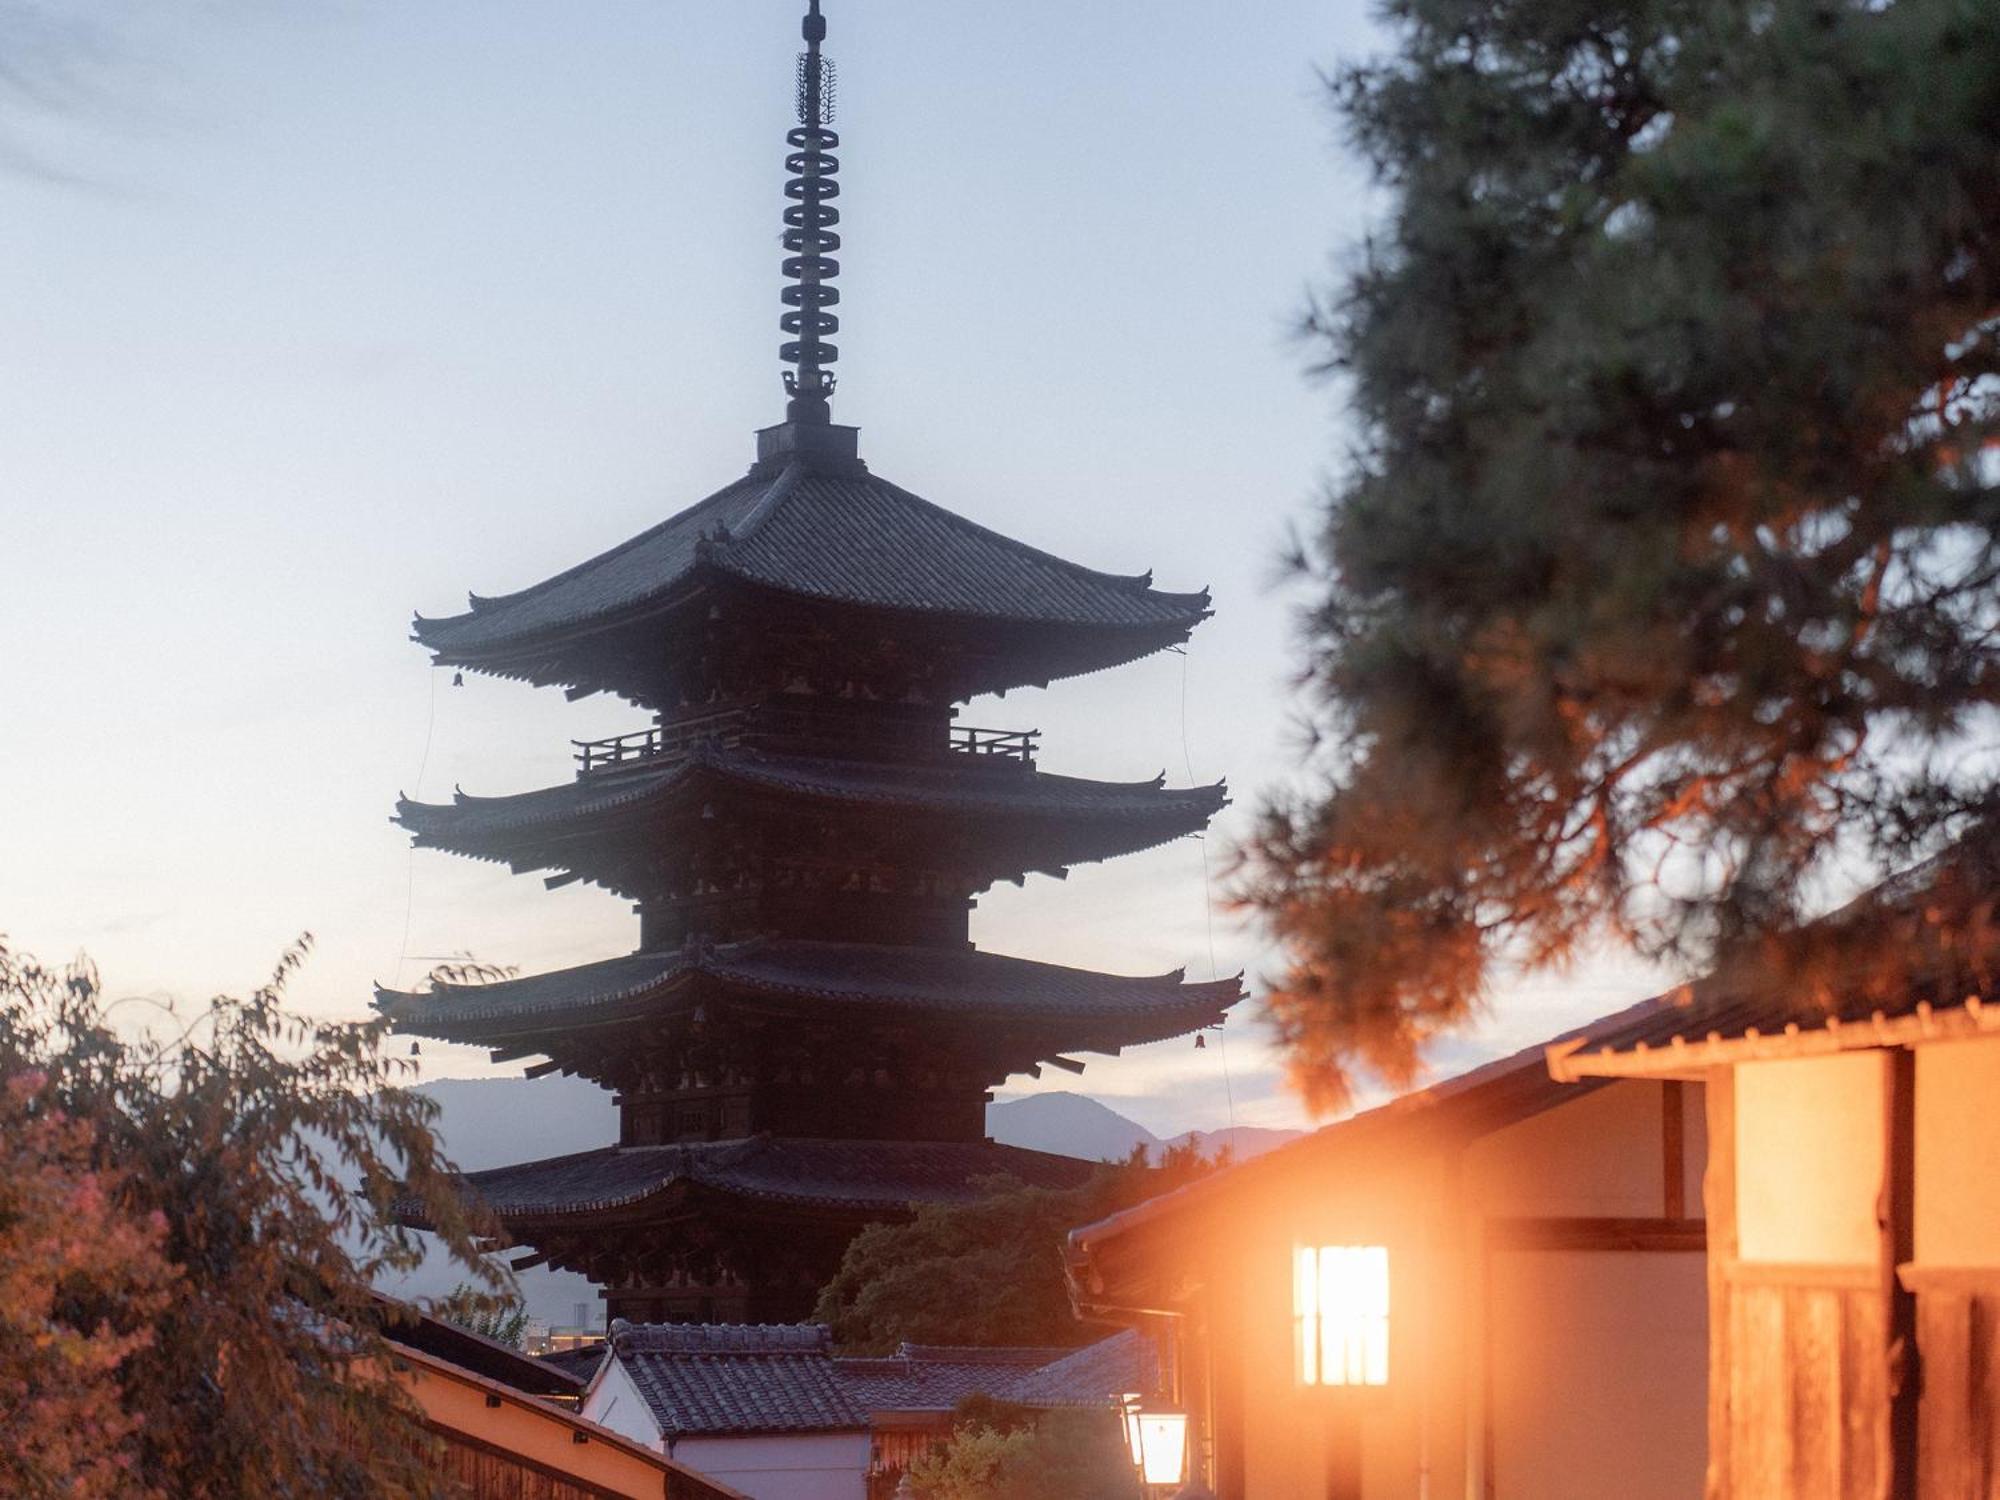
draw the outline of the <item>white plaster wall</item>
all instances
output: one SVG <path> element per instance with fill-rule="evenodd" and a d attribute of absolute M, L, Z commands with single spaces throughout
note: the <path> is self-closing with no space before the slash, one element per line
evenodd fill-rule
<path fill-rule="evenodd" d="M 1372 1223 L 1345 1236 L 1321 1222 L 1303 1236 L 1287 1232 L 1280 1220 L 1259 1227 L 1233 1271 L 1245 1299 L 1241 1325 L 1229 1335 L 1240 1353 L 1242 1382 L 1239 1412 L 1246 1500 L 1301 1500 L 1326 1493 L 1328 1454 L 1337 1444 L 1341 1415 L 1355 1394 L 1302 1388 L 1295 1372 L 1291 1253 L 1295 1237 L 1308 1242 L 1363 1242 L 1372 1238 Z M 1455 1367 L 1459 1320 L 1436 1315 L 1454 1293 L 1436 1288 L 1440 1272 L 1423 1273 L 1420 1250 L 1403 1240 L 1392 1247 L 1390 1387 L 1365 1393 L 1365 1500 L 1418 1500 L 1426 1416 L 1440 1457 L 1456 1446 L 1457 1417 L 1448 1397 L 1459 1385 Z M 1455 1257 L 1440 1273 L 1450 1286 L 1459 1282 Z M 1428 1383 L 1438 1394 L 1428 1414 L 1422 1397 Z"/>
<path fill-rule="evenodd" d="M 736 1488 L 757 1500 L 866 1500 L 866 1473 L 870 1457 L 870 1443 L 866 1432 L 684 1439 L 673 1445 L 671 1457 Z"/>
<path fill-rule="evenodd" d="M 1824 1057 L 1745 1063 L 1735 1069 L 1735 1096 L 1739 1250 L 1744 1261 L 1854 1265 L 1873 1263 L 1878 1253 L 1877 1201 L 1883 1178 L 1885 1054 L 1871 1050 Z"/>
<path fill-rule="evenodd" d="M 1706 1263 L 1701 1253 L 1516 1252 L 1494 1254 L 1489 1309 L 1496 1355 L 1492 1372 L 1495 1500 L 1688 1500 L 1702 1492 L 1706 1453 Z"/>
<path fill-rule="evenodd" d="M 1634 1218 L 1660 1216 L 1665 1210 L 1665 1086 L 1649 1079 L 1618 1082 L 1563 1103 L 1478 1141 L 1467 1153 L 1467 1179 L 1480 1210 L 1493 1217 L 1533 1216 Z M 1681 1088 L 1685 1180 L 1692 1188 L 1685 1201 L 1685 1214 L 1696 1218 L 1702 1214 L 1699 1186 L 1704 1159 L 1705 1130 L 1688 1127 L 1703 1118 L 1701 1086 L 1690 1084 Z"/>
<path fill-rule="evenodd" d="M 734 1487 L 757 1500 L 866 1500 L 866 1473 L 871 1455 L 867 1433 L 785 1434 L 679 1439 L 669 1449 L 645 1400 L 620 1363 L 612 1359 L 596 1379 L 582 1403 L 580 1414 Z"/>
<path fill-rule="evenodd" d="M 1938 1267 L 2000 1267 L 2000 1134 L 1994 1130 L 1995 1111 L 2000 1111 L 2000 1038 L 1926 1044 L 1916 1052 L 1915 1145 L 1915 1255 L 1920 1264 Z"/>
<path fill-rule="evenodd" d="M 661 1435 L 649 1407 L 618 1360 L 610 1359 L 589 1388 L 580 1407 L 580 1415 L 620 1434 L 657 1450 L 661 1448 Z"/>
<path fill-rule="evenodd" d="M 1435 1210 L 1457 1179 L 1472 1193 L 1475 1214 L 1488 1217 L 1659 1217 L 1666 1207 L 1665 1090 L 1659 1082 L 1634 1080 L 1577 1095 L 1473 1145 L 1462 1164 L 1386 1161 L 1274 1184 L 1267 1203 L 1241 1205 L 1232 1274 L 1247 1300 L 1236 1342 L 1243 1353 L 1244 1468 L 1247 1500 L 1298 1500 L 1325 1492 L 1327 1451 L 1340 1409 L 1324 1392 L 1301 1391 L 1292 1373 L 1289 1248 L 1293 1243 L 1391 1243 L 1395 1270 L 1390 1389 L 1372 1394 L 1359 1420 L 1365 1432 L 1364 1500 L 1459 1500 L 1484 1494 L 1480 1363 L 1488 1335 L 1487 1285 L 1476 1244 L 1456 1245 Z M 1706 1449 L 1706 1268 L 1702 1253 L 1495 1252 L 1493 1291 L 1498 1500 L 1683 1500 L 1700 1494 Z M 1706 1142 L 1702 1088 L 1682 1086 L 1685 1213 L 1699 1218 Z M 1402 1240 L 1391 1225 L 1419 1221 L 1428 1203 L 1432 1233 Z"/>

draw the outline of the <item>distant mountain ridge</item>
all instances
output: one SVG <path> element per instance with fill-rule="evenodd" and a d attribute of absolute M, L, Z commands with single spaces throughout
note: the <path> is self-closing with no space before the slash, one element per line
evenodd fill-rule
<path fill-rule="evenodd" d="M 1238 1162 L 1260 1155 L 1304 1134 L 1298 1130 L 1240 1126 L 1214 1131 L 1189 1131 L 1165 1139 L 1096 1100 L 1073 1092 L 1059 1091 L 995 1103 L 987 1109 L 988 1134 L 1003 1144 L 1098 1160 L 1124 1160 L 1142 1145 L 1155 1159 L 1169 1147 L 1197 1146 L 1204 1156 L 1212 1156 L 1225 1147 Z"/>
<path fill-rule="evenodd" d="M 542 1079 L 439 1080 L 417 1087 L 440 1105 L 436 1124 L 445 1155 L 463 1170 L 472 1171 L 601 1148 L 617 1141 L 618 1119 L 611 1093 L 583 1079 L 554 1076 Z M 1002 1144 L 1095 1160 L 1124 1160 L 1140 1145 L 1156 1158 L 1167 1145 L 1198 1144 L 1206 1156 L 1229 1144 L 1237 1161 L 1255 1156 L 1302 1134 L 1297 1131 L 1244 1127 L 1214 1132 L 1188 1132 L 1165 1140 L 1100 1102 L 1071 1092 L 1052 1092 L 999 1102 L 987 1107 L 987 1133 Z M 519 1273 L 519 1283 L 531 1314 L 561 1325 L 602 1316 L 594 1287 L 581 1276 L 542 1267 Z M 465 1278 L 436 1254 L 421 1269 L 383 1289 L 409 1296 L 442 1296 Z"/>
<path fill-rule="evenodd" d="M 418 1087 L 439 1103 L 438 1128 L 446 1153 L 460 1168 L 472 1171 L 599 1148 L 615 1142 L 619 1124 L 611 1093 L 582 1078 L 551 1077 L 543 1079 L 438 1080 Z M 1171 1146 L 1197 1145 L 1205 1156 L 1227 1146 L 1236 1160 L 1251 1158 L 1299 1136 L 1301 1131 L 1242 1126 L 1216 1131 L 1190 1131 L 1165 1139 L 1095 1099 L 1074 1092 L 1058 1091 L 998 1102 L 987 1107 L 987 1132 L 998 1143 L 1090 1160 L 1123 1161 L 1139 1146 L 1155 1157 Z"/>

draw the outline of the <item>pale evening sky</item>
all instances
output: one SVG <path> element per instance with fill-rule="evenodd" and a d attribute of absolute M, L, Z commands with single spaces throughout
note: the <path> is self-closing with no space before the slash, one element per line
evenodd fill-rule
<path fill-rule="evenodd" d="M 252 986 L 298 931 L 319 939 L 295 995 L 317 1014 L 359 1015 L 375 981 L 417 980 L 431 956 L 463 953 L 536 971 L 627 951 L 637 924 L 616 898 L 438 854 L 412 855 L 387 818 L 394 796 L 525 790 L 569 775 L 569 740 L 639 727 L 637 709 L 474 677 L 455 689 L 406 638 L 409 618 L 524 586 L 653 524 L 743 471 L 754 428 L 779 419 L 777 234 L 798 8 L 791 0 L 445 0 L 147 6 L 135 0 L 77 0 L 63 26 L 0 3 L 10 86 L 0 107 L 0 533 L 8 569 L 0 597 L 0 934 L 47 959 L 88 950 L 115 991 L 196 998 Z M 1046 769 L 1113 778 L 1230 779 L 1236 800 L 1207 843 L 1218 876 L 1261 788 L 1288 771 L 1289 607 L 1273 561 L 1344 442 L 1335 393 L 1308 381 L 1288 324 L 1370 210 L 1364 177 L 1338 146 L 1314 68 L 1380 45 L 1360 3 L 1020 0 L 1003 8 L 905 0 L 828 0 L 843 142 L 843 382 L 835 407 L 876 471 L 974 519 L 1084 563 L 1216 593 L 1190 653 L 968 707 L 965 722 L 1043 730 Z M 982 947 L 1125 972 L 1211 971 L 1201 843 L 1189 842 L 984 897 L 973 920 Z M 1225 1055 L 1238 1123 L 1301 1123 L 1247 1006 L 1222 1049 L 1170 1041 L 1041 1085 L 1083 1089 L 1161 1131 L 1226 1123 Z M 1493 1021 L 1439 1063 L 1531 1040 L 1645 992 L 1636 968 L 1608 965 L 1500 996 Z M 1213 964 L 1223 972 L 1272 966 L 1255 933 L 1216 909 Z M 481 1052 L 425 1044 L 428 1077 L 490 1072 Z"/>

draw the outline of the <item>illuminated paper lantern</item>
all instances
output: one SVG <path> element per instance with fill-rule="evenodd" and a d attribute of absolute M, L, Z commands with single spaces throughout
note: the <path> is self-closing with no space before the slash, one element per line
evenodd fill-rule
<path fill-rule="evenodd" d="M 1147 1485 L 1179 1484 L 1185 1468 L 1187 1416 L 1178 1410 L 1148 1408 L 1140 1412 L 1138 1418 L 1142 1454 L 1141 1477 Z"/>

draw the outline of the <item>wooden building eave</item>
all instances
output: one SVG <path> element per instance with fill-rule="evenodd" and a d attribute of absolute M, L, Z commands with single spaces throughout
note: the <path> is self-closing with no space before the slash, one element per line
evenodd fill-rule
<path fill-rule="evenodd" d="M 2000 1009 L 1973 995 L 1959 1004 L 1940 1008 L 1922 1000 L 1907 1014 L 1889 1015 L 1879 1009 L 1858 1020 L 1829 1015 L 1815 1025 L 1789 1020 L 1780 1031 L 1767 1034 L 1753 1025 L 1735 1036 L 1715 1032 L 1696 1038 L 1677 1033 L 1661 1040 L 1635 1042 L 1627 1049 L 1609 1046 L 1591 1050 L 1587 1038 L 1560 1042 L 1547 1048 L 1548 1066 L 1553 1077 L 1564 1082 L 1593 1078 L 1671 1078 L 1700 1081 L 1712 1069 L 1746 1062 L 1820 1056 L 1876 1048 L 1898 1048 L 2000 1033 Z"/>

